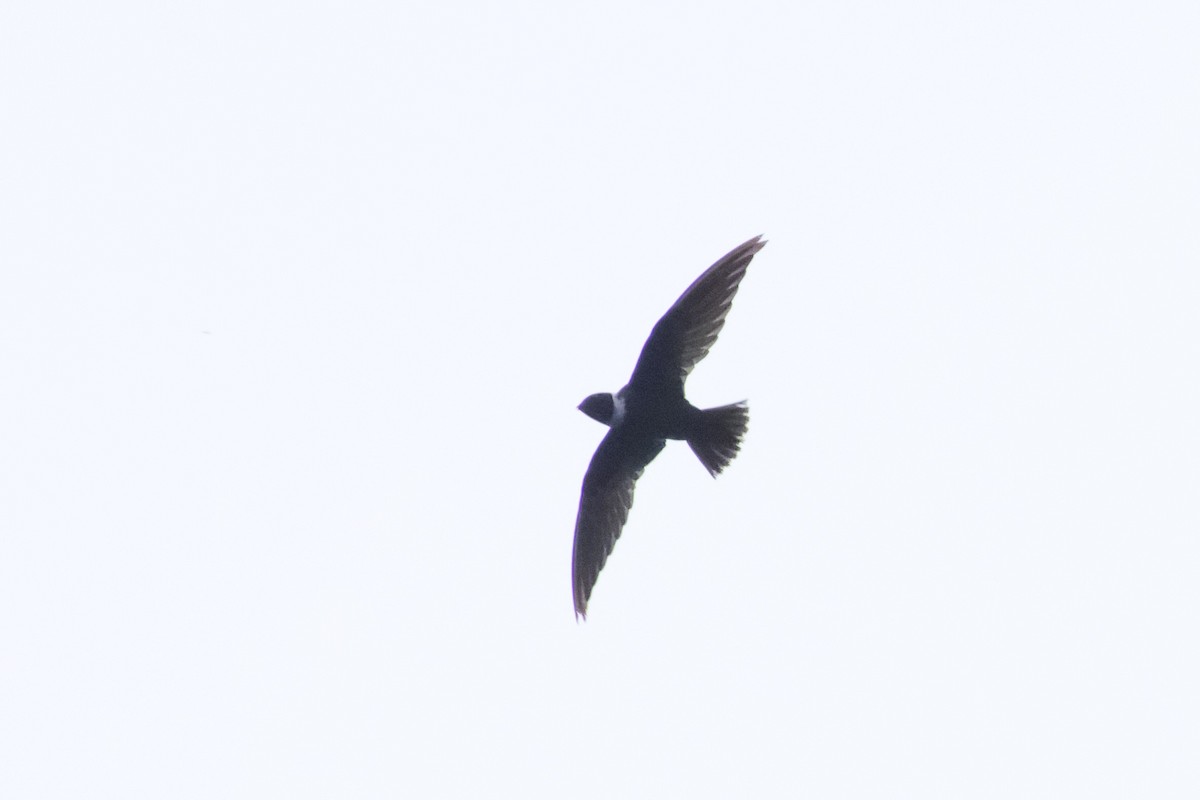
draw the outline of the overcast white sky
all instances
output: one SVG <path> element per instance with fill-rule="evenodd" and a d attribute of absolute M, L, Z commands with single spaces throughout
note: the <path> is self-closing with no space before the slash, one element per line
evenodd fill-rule
<path fill-rule="evenodd" d="M 7 798 L 744 797 L 1200 797 L 1200 422 L 1200 7 L 1193 3 L 1033 3 L 99 3 L 5 3 L 0 20 L 0 795 Z M 582 396 L 622 386 L 654 321 L 711 261 L 758 232 L 771 240 L 750 268 L 720 341 L 687 386 L 697 405 L 750 399 L 751 426 L 742 454 L 715 483 L 683 444 L 673 443 L 645 473 L 626 532 L 597 585 L 586 624 L 573 618 L 568 565 L 580 480 L 604 429 L 574 409 Z"/>

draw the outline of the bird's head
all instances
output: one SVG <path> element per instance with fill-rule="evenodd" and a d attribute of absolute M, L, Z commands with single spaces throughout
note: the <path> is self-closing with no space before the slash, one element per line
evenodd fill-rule
<path fill-rule="evenodd" d="M 614 418 L 614 412 L 616 408 L 614 397 L 611 393 L 597 393 L 588 396 L 579 404 L 578 409 L 591 418 L 606 425 L 612 425 Z"/>

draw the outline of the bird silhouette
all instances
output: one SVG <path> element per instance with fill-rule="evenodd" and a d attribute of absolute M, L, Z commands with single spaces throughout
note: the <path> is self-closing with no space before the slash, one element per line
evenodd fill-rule
<path fill-rule="evenodd" d="M 745 401 L 702 411 L 687 401 L 683 384 L 696 364 L 704 358 L 716 340 L 752 257 L 767 243 L 759 236 L 745 242 L 717 261 L 689 286 L 654 327 L 641 352 L 628 384 L 617 392 L 588 395 L 577 408 L 610 428 L 595 452 L 584 477 L 574 536 L 572 572 L 575 615 L 586 619 L 587 604 L 599 574 L 613 550 L 631 509 L 636 481 L 669 440 L 685 440 L 714 479 L 735 458 L 748 425 L 748 406 Z"/>

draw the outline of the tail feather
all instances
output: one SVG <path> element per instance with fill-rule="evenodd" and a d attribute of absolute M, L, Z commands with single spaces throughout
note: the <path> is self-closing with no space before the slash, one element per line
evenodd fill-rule
<path fill-rule="evenodd" d="M 746 432 L 749 419 L 748 404 L 745 401 L 702 411 L 697 432 L 687 440 L 692 450 L 714 478 L 729 464 L 738 453 L 742 439 Z"/>

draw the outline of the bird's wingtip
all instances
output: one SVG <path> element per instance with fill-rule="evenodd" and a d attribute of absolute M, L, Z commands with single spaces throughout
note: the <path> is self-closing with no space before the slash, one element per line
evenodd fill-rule
<path fill-rule="evenodd" d="M 577 583 L 575 587 L 574 596 L 574 611 L 577 624 L 581 620 L 586 622 L 587 606 L 587 598 L 583 591 L 583 587 Z"/>

